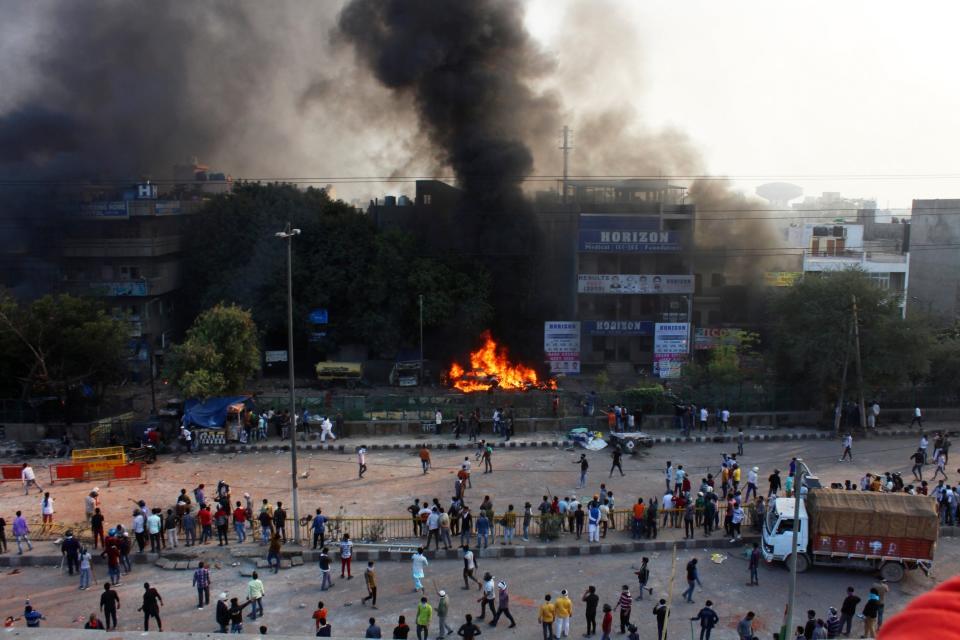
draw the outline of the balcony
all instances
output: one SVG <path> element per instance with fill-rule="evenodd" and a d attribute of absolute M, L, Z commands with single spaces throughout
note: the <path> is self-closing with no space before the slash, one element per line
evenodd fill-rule
<path fill-rule="evenodd" d="M 143 258 L 158 257 L 178 253 L 182 246 L 182 237 L 177 235 L 149 238 L 68 238 L 63 240 L 63 256 L 67 258 Z"/>
<path fill-rule="evenodd" d="M 812 251 L 808 250 L 804 252 L 803 271 L 808 272 L 835 271 L 853 267 L 857 267 L 868 272 L 903 273 L 907 272 L 907 258 L 904 254 L 847 249 L 832 251 Z"/>

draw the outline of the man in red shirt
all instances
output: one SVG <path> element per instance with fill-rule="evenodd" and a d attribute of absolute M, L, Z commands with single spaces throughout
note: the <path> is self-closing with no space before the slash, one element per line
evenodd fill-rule
<path fill-rule="evenodd" d="M 197 518 L 201 526 L 201 544 L 206 544 L 206 542 L 212 538 L 212 525 L 213 517 L 209 507 L 205 505 L 199 510 Z"/>
<path fill-rule="evenodd" d="M 246 522 L 246 511 L 240 501 L 237 501 L 235 510 L 233 512 L 234 526 L 238 543 L 243 543 L 246 538 L 245 524 Z"/>

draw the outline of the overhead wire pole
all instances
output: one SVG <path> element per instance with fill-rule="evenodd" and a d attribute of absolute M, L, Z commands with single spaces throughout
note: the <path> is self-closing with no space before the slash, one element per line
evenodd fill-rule
<path fill-rule="evenodd" d="M 562 131 L 562 145 L 560 148 L 563 152 L 563 163 L 562 186 L 561 203 L 566 204 L 568 200 L 568 177 L 569 153 L 572 148 L 569 138 L 572 132 L 569 127 L 565 125 Z"/>
<path fill-rule="evenodd" d="M 852 340 L 853 330 L 853 325 L 851 324 L 848 331 L 845 347 L 840 390 L 839 397 L 834 417 L 834 432 L 839 433 L 845 395 L 848 367 L 849 361 L 850 345 Z"/>
<path fill-rule="evenodd" d="M 292 504 L 294 524 L 294 543 L 298 545 L 301 543 L 298 496 L 298 476 L 296 450 L 297 442 L 294 363 L 293 342 L 293 308 L 292 285 L 292 238 L 300 234 L 300 229 L 291 228 L 290 222 L 288 222 L 283 232 L 276 232 L 276 237 L 286 240 L 287 248 L 287 290 L 288 360 L 290 417 L 292 430 L 291 435 L 291 470 L 292 492 Z"/>
<path fill-rule="evenodd" d="M 794 488 L 794 507 L 790 562 L 790 579 L 787 604 L 784 622 L 783 631 L 780 635 L 782 640 L 786 640 L 792 633 L 796 594 L 798 555 L 798 542 L 800 527 L 800 511 L 803 505 L 801 486 L 804 481 L 806 467 L 802 458 L 796 458 L 796 473 Z"/>
<path fill-rule="evenodd" d="M 853 330 L 855 350 L 855 361 L 857 369 L 859 419 L 861 432 L 865 432 L 866 428 L 865 403 L 864 401 L 863 378 L 860 342 L 857 300 L 855 295 L 852 296 L 853 326 Z"/>

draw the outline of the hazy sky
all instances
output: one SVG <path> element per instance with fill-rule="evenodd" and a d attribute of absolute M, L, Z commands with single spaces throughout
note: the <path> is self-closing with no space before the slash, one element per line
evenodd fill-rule
<path fill-rule="evenodd" d="M 960 38 L 956 34 L 960 5 L 949 2 L 824 1 L 774 2 L 767 0 L 717 1 L 713 0 L 597 2 L 594 19 L 578 23 L 592 37 L 608 28 L 612 46 L 598 65 L 614 65 L 616 82 L 610 83 L 610 96 L 633 103 L 651 126 L 670 126 L 685 131 L 702 154 L 709 172 L 730 175 L 746 191 L 767 180 L 749 177 L 770 176 L 801 185 L 808 196 L 835 190 L 852 197 L 876 197 L 879 206 L 904 207 L 914 198 L 960 197 L 960 121 L 957 117 L 960 95 L 955 69 L 960 58 Z M 528 27 L 565 64 L 582 54 L 564 16 L 572 5 L 568 0 L 530 0 L 527 17 Z M 951 177 L 893 177 L 932 175 Z"/>

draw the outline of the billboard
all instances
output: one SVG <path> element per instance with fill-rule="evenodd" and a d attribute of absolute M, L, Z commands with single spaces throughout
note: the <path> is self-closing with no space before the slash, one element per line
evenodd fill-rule
<path fill-rule="evenodd" d="M 667 231 L 659 230 L 659 218 L 655 216 L 631 215 L 587 214 L 579 217 L 578 248 L 581 252 L 610 253 L 642 253 L 677 252 L 681 250 L 681 233 L 676 231 Z"/>
<path fill-rule="evenodd" d="M 683 364 L 687 359 L 689 351 L 689 323 L 656 323 L 654 335 L 654 374 L 661 378 L 675 378 L 680 376 Z"/>
<path fill-rule="evenodd" d="M 694 276 L 690 274 L 675 275 L 665 274 L 578 274 L 578 293 L 607 294 L 690 294 L 694 292 L 695 285 Z"/>
<path fill-rule="evenodd" d="M 560 373 L 575 374 L 580 372 L 580 322 L 574 321 L 546 321 L 544 329 L 544 349 L 546 360 L 550 365 L 551 373 Z"/>
<path fill-rule="evenodd" d="M 652 321 L 628 320 L 598 320 L 598 321 L 585 321 L 586 334 L 593 336 L 644 336 L 653 335 L 655 330 L 655 323 Z"/>
<path fill-rule="evenodd" d="M 764 275 L 764 282 L 766 286 L 779 287 L 788 287 L 792 286 L 803 277 L 803 272 L 766 272 Z"/>
<path fill-rule="evenodd" d="M 719 328 L 699 327 L 694 330 L 694 335 L 693 344 L 694 350 L 707 350 L 715 348 L 718 346 L 738 346 L 740 343 L 740 335 L 743 330 L 736 328 Z"/>
<path fill-rule="evenodd" d="M 78 216 L 84 218 L 107 219 L 128 219 L 129 215 L 126 201 L 105 201 L 81 204 Z"/>

